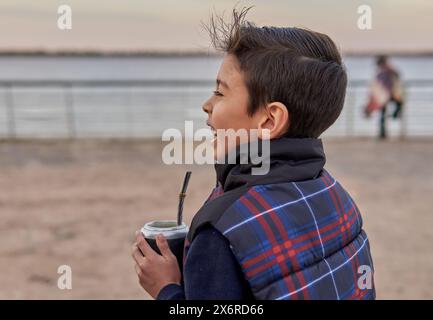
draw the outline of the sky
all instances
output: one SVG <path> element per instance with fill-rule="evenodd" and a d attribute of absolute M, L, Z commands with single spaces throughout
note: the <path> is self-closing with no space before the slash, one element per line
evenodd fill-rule
<path fill-rule="evenodd" d="M 293 26 L 304 27 L 330 35 L 343 52 L 398 51 L 412 52 L 423 51 L 433 51 L 433 0 L 249 0 L 116 0 L 62 0 L 0 0 L 0 51 L 41 50 L 60 50 L 133 51 L 137 50 L 154 51 L 206 51 L 210 49 L 209 39 L 200 22 L 206 22 L 211 12 L 229 13 L 234 6 L 254 6 L 246 18 L 260 26 Z M 72 30 L 60 30 L 57 26 L 57 7 L 63 4 L 69 5 L 72 10 Z M 372 30 L 360 30 L 357 25 L 359 17 L 357 10 L 360 5 L 369 5 L 372 10 Z"/>

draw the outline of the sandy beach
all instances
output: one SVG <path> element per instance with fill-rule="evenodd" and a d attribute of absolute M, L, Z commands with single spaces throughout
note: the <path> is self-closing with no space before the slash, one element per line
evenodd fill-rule
<path fill-rule="evenodd" d="M 161 160 L 161 142 L 141 140 L 132 141 L 112 140 L 42 141 L 0 142 L 0 299 L 149 299 L 139 285 L 134 270 L 130 250 L 135 231 L 145 222 L 157 218 L 175 218 L 177 196 L 184 173 L 188 168 L 193 171 L 185 206 L 185 219 L 189 223 L 215 183 L 213 166 L 164 165 Z M 391 141 L 382 142 L 371 139 L 324 140 L 328 159 L 326 167 L 349 191 L 363 214 L 365 228 L 369 236 L 376 270 L 375 277 L 378 299 L 433 299 L 433 228 L 433 140 Z M 72 290 L 60 290 L 57 286 L 57 267 L 67 264 L 72 268 Z"/>

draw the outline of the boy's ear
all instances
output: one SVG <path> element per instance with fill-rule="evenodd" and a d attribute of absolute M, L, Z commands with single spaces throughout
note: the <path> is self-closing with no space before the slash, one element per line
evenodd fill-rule
<path fill-rule="evenodd" d="M 290 121 L 289 113 L 287 107 L 283 103 L 277 102 L 270 102 L 266 107 L 262 109 L 262 113 L 258 125 L 258 132 L 259 138 L 263 139 L 262 133 L 262 129 L 267 129 L 269 133 L 269 139 L 279 138 L 286 133 L 289 127 L 289 119 Z"/>

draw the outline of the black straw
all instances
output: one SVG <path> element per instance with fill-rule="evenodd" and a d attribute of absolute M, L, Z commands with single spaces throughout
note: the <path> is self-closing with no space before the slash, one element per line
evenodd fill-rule
<path fill-rule="evenodd" d="M 177 225 L 181 225 L 182 224 L 182 220 L 183 208 L 184 199 L 186 196 L 186 192 L 191 174 L 191 171 L 187 171 L 185 175 L 183 184 L 182 189 L 179 195 L 179 201 L 177 219 Z"/>

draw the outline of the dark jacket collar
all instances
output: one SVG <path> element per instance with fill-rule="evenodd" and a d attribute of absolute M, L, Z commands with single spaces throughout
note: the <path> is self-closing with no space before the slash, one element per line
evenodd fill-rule
<path fill-rule="evenodd" d="M 215 166 L 217 181 L 223 188 L 225 192 L 244 185 L 252 186 L 252 185 L 299 181 L 307 180 L 316 178 L 320 173 L 324 166 L 326 160 L 321 139 L 305 138 L 298 139 L 282 137 L 270 141 L 269 166 L 269 172 L 264 175 L 251 175 L 251 168 L 256 167 L 260 167 L 261 165 L 255 165 L 249 161 L 245 164 L 240 163 L 240 152 L 241 148 L 238 146 L 235 151 L 236 159 L 236 163 L 228 163 L 227 156 L 224 163 L 216 163 Z M 258 143 L 259 148 L 262 143 Z"/>

